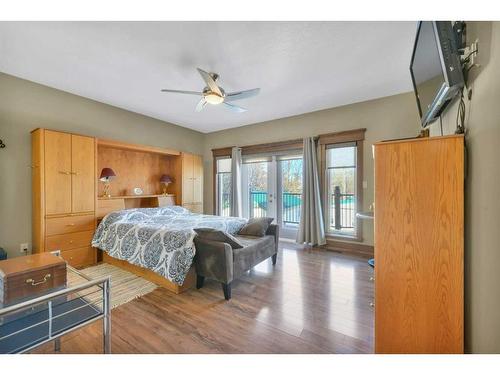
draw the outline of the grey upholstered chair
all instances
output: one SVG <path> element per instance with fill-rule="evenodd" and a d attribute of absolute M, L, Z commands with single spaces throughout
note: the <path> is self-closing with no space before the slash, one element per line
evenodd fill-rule
<path fill-rule="evenodd" d="M 243 248 L 233 249 L 228 243 L 204 239 L 197 236 L 194 241 L 196 248 L 195 264 L 197 276 L 197 289 L 203 288 L 205 278 L 213 279 L 218 281 L 222 284 L 225 300 L 231 299 L 231 282 L 256 265 L 268 258 L 272 256 L 272 262 L 275 266 L 277 258 L 279 235 L 279 227 L 276 225 L 270 225 L 264 237 L 258 237 L 238 235 L 234 236 L 243 246 Z"/>

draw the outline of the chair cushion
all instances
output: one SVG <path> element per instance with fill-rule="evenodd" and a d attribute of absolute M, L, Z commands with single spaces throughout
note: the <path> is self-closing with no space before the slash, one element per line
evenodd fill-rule
<path fill-rule="evenodd" d="M 216 229 L 210 228 L 195 228 L 194 230 L 200 238 L 213 241 L 219 242 L 223 242 L 228 244 L 234 249 L 239 249 L 245 246 L 240 241 L 230 234 L 224 232 Z"/>
<path fill-rule="evenodd" d="M 247 271 L 259 263 L 270 257 L 276 253 L 274 236 L 268 235 L 260 237 L 243 236 L 239 235 L 234 237 L 245 247 L 238 249 L 233 250 L 233 273 L 235 278 Z"/>
<path fill-rule="evenodd" d="M 265 236 L 267 230 L 269 226 L 274 219 L 267 217 L 263 217 L 261 218 L 251 218 L 240 230 L 238 234 L 241 235 L 261 237 Z"/>

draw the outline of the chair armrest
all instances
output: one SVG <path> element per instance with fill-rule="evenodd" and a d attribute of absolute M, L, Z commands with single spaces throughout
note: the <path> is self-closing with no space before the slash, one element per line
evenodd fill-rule
<path fill-rule="evenodd" d="M 196 272 L 198 275 L 213 279 L 226 284 L 230 283 L 233 279 L 233 252 L 232 248 L 229 244 L 221 242 L 208 240 L 196 236 L 194 240 L 196 250 L 195 261 Z"/>
<path fill-rule="evenodd" d="M 276 253 L 278 252 L 279 234 L 279 226 L 275 224 L 271 224 L 268 228 L 266 232 L 266 235 L 271 235 L 275 237 L 275 249 Z"/>

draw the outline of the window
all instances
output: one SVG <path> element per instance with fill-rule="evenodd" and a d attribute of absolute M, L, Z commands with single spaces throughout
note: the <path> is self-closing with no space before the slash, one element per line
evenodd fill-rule
<path fill-rule="evenodd" d="M 231 158 L 225 157 L 223 158 L 216 158 L 216 199 L 217 207 L 216 214 L 222 216 L 231 216 L 231 187 L 232 183 L 231 178 Z"/>
<path fill-rule="evenodd" d="M 356 218 L 356 212 L 363 210 L 363 183 L 363 146 L 366 128 L 357 129 L 320 135 L 319 140 L 320 161 L 321 165 L 322 195 L 325 231 L 327 238 L 333 241 L 335 238 L 346 240 L 363 241 L 362 234 L 362 226 L 360 220 Z"/>
<path fill-rule="evenodd" d="M 354 142 L 350 143 L 328 145 L 326 148 L 326 200 L 327 204 L 326 209 L 326 231 L 333 234 L 349 236 L 356 236 L 356 232 L 357 190 L 357 144 Z"/>

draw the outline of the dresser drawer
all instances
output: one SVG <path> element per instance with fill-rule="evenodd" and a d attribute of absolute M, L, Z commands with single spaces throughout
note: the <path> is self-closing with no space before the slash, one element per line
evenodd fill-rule
<path fill-rule="evenodd" d="M 48 236 L 85 231 L 94 230 L 95 224 L 95 220 L 93 215 L 83 215 L 79 216 L 69 216 L 53 218 L 47 218 L 46 223 L 46 236 Z"/>
<path fill-rule="evenodd" d="M 95 248 L 89 247 L 83 247 L 81 248 L 74 249 L 63 251 L 61 253 L 61 257 L 66 260 L 67 263 L 75 268 L 79 268 L 94 264 L 95 262 L 95 252 L 96 252 Z"/>
<path fill-rule="evenodd" d="M 89 231 L 79 232 L 50 236 L 46 237 L 46 251 L 51 251 L 60 250 L 62 251 L 77 248 L 83 247 L 90 246 L 94 231 L 93 230 Z"/>

